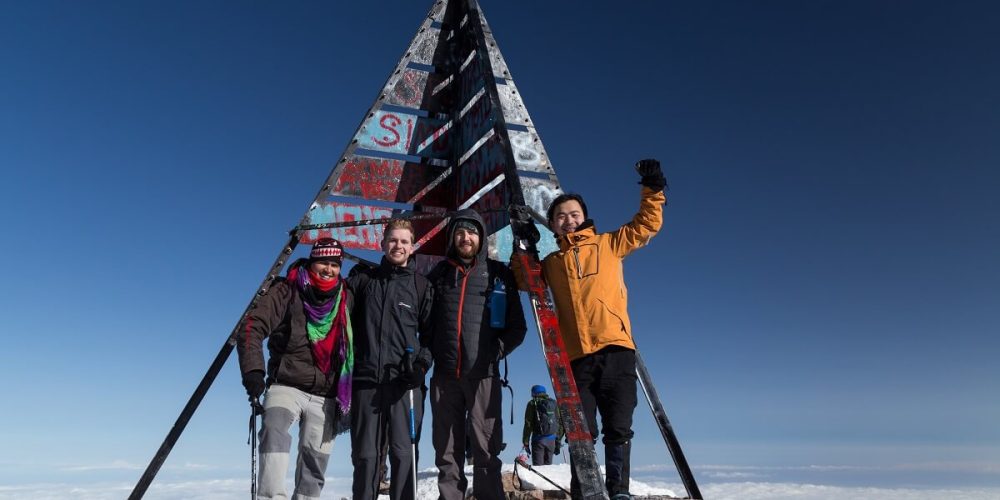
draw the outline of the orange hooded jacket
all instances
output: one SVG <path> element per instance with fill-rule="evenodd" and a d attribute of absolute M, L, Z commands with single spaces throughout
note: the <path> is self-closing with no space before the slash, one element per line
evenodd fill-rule
<path fill-rule="evenodd" d="M 662 207 L 666 200 L 664 192 L 642 187 L 640 210 L 630 222 L 611 232 L 597 234 L 593 224 L 558 238 L 559 249 L 545 257 L 542 263 L 543 274 L 552 292 L 557 311 L 560 328 L 570 361 L 612 345 L 635 349 L 631 325 L 627 311 L 627 291 L 624 281 L 622 261 L 631 252 L 646 245 L 662 226 Z M 526 289 L 520 266 L 515 258 L 511 266 L 522 290 Z"/>

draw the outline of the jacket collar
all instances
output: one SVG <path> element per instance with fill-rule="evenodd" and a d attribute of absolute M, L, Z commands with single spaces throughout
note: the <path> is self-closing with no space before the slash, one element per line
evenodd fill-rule
<path fill-rule="evenodd" d="M 591 219 L 587 219 L 584 223 L 579 226 L 576 231 L 560 236 L 557 241 L 561 250 L 565 251 L 574 246 L 582 243 L 596 236 L 596 229 Z"/>
<path fill-rule="evenodd" d="M 394 276 L 398 275 L 403 276 L 413 274 L 414 259 L 412 255 L 408 261 L 406 266 L 398 266 L 391 263 L 383 256 L 380 262 L 379 269 L 378 267 L 380 273 L 386 276 Z"/>

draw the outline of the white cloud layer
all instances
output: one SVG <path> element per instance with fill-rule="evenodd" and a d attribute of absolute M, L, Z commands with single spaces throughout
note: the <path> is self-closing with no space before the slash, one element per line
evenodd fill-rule
<path fill-rule="evenodd" d="M 1000 498 L 1000 488 L 964 488 L 942 489 L 887 488 L 838 486 L 781 482 L 742 481 L 738 482 L 701 482 L 700 487 L 704 497 L 716 500 L 841 500 L 847 498 L 877 498 L 881 500 L 992 500 Z M 36 500 L 117 500 L 127 497 L 134 484 L 121 482 L 73 484 L 62 483 L 44 484 L 39 483 L 14 486 L 0 486 L 0 500 L 19 500 L 29 498 Z M 144 498 L 149 500 L 244 500 L 249 492 L 249 478 L 188 481 L 154 481 Z M 682 493 L 684 488 L 675 482 L 648 480 L 643 481 L 633 480 L 633 493 L 642 495 Z M 336 500 L 350 498 L 351 477 L 329 477 L 321 499 Z M 436 470 L 428 469 L 419 473 L 419 500 L 437 499 Z M 567 465 L 555 465 L 538 469 L 544 474 L 563 486 L 568 485 L 569 473 Z M 519 468 L 519 472 L 524 482 L 555 489 L 540 478 L 531 478 L 530 474 Z M 731 472 L 738 475 L 745 472 Z"/>

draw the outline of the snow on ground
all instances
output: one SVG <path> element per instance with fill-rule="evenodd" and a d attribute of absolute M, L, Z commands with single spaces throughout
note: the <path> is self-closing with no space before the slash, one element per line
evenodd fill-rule
<path fill-rule="evenodd" d="M 569 464 L 559 464 L 544 466 L 533 466 L 537 474 L 521 466 L 516 467 L 517 477 L 521 480 L 522 489 L 557 490 L 561 488 L 569 490 L 571 473 Z M 438 498 L 437 468 L 428 468 L 418 472 L 417 498 L 421 500 Z M 676 496 L 671 489 L 661 486 L 651 486 L 633 479 L 631 483 L 633 495 L 665 495 Z M 473 483 L 473 471 L 471 466 L 467 466 L 464 471 L 469 481 L 468 492 L 472 493 Z M 505 464 L 501 470 L 505 473 L 515 471 L 515 466 L 511 464 Z M 380 495 L 378 500 L 389 500 L 388 495 Z M 543 478 L 539 474 L 548 478 L 559 486 L 554 485 Z"/>

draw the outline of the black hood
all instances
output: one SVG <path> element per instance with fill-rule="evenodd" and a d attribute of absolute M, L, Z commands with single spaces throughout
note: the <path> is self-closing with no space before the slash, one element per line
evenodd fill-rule
<path fill-rule="evenodd" d="M 464 209 L 453 215 L 447 227 L 446 254 L 447 257 L 456 257 L 454 250 L 454 234 L 455 228 L 458 222 L 464 220 L 472 222 L 479 228 L 480 246 L 477 256 L 480 260 L 485 257 L 487 248 L 487 236 L 485 230 L 485 223 L 479 213 L 473 209 Z"/>

